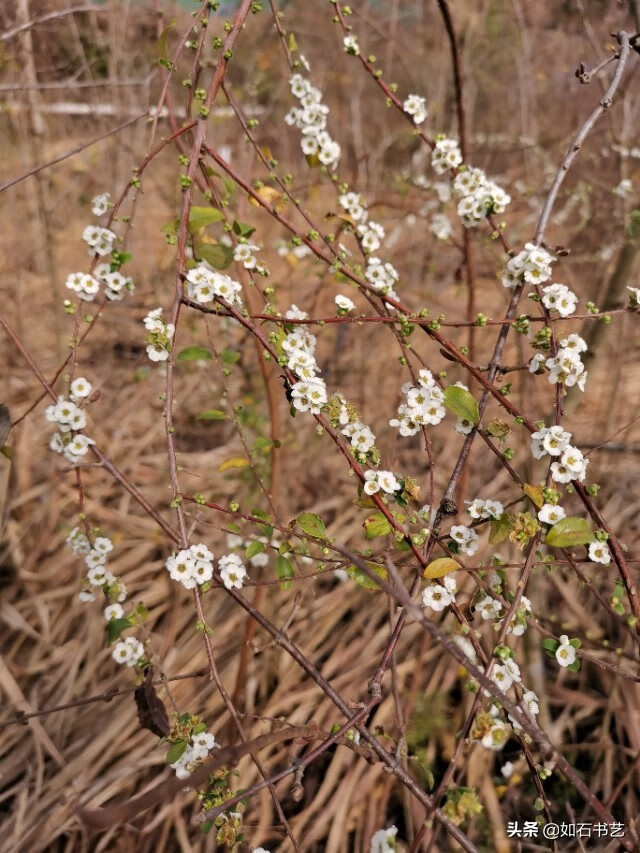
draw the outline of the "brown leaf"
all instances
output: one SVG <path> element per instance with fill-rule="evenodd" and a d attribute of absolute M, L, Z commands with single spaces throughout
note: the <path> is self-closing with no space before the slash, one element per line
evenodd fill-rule
<path fill-rule="evenodd" d="M 134 696 L 141 727 L 147 729 L 159 737 L 165 737 L 170 733 L 170 727 L 168 717 L 163 703 L 156 692 L 153 682 L 153 671 L 150 667 L 147 671 L 144 683 L 134 691 Z"/>

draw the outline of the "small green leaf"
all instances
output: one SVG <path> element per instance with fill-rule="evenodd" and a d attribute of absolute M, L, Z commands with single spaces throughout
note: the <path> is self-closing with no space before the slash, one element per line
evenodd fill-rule
<path fill-rule="evenodd" d="M 433 560 L 425 569 L 422 576 L 427 579 L 433 579 L 442 577 L 460 568 L 457 562 L 451 558 L 444 557 Z"/>
<path fill-rule="evenodd" d="M 380 586 L 361 569 L 355 565 L 349 565 L 345 569 L 352 579 L 360 586 L 365 589 L 373 591 L 380 591 Z M 387 570 L 378 564 L 372 562 L 366 561 L 367 567 L 382 579 L 386 581 L 388 578 Z"/>
<path fill-rule="evenodd" d="M 234 220 L 233 225 L 233 231 L 239 236 L 248 238 L 254 233 L 256 229 L 251 225 Z"/>
<path fill-rule="evenodd" d="M 176 18 L 172 18 L 167 26 L 163 30 L 157 42 L 157 49 L 159 58 L 167 61 L 169 60 L 168 51 L 168 38 L 171 29 L 176 26 L 177 22 Z"/>
<path fill-rule="evenodd" d="M 574 638 L 569 641 L 569 643 L 573 648 L 577 649 L 581 647 L 581 640 L 578 638 Z"/>
<path fill-rule="evenodd" d="M 247 547 L 246 552 L 247 559 L 251 559 L 265 550 L 265 546 L 262 542 L 254 541 Z"/>
<path fill-rule="evenodd" d="M 161 227 L 161 230 L 163 233 L 176 234 L 178 230 L 180 221 L 179 218 L 175 218 Z"/>
<path fill-rule="evenodd" d="M 490 530 L 488 542 L 492 545 L 501 543 L 507 538 L 513 529 L 513 517 L 507 513 L 503 513 L 498 519 L 495 519 L 490 522 Z"/>
<path fill-rule="evenodd" d="M 196 346 L 190 346 L 181 350 L 176 359 L 179 362 L 197 360 L 212 360 L 212 355 L 210 351 L 202 347 Z"/>
<path fill-rule="evenodd" d="M 542 647 L 548 651 L 555 653 L 555 652 L 559 645 L 559 642 L 554 638 L 545 638 L 542 642 Z"/>
<path fill-rule="evenodd" d="M 458 386 L 450 386 L 444 389 L 444 402 L 446 407 L 460 418 L 467 420 L 476 425 L 479 420 L 479 415 L 478 404 L 472 395 L 466 390 Z"/>
<path fill-rule="evenodd" d="M 536 507 L 541 508 L 544 504 L 544 499 L 541 487 L 528 484 L 525 483 L 522 488 L 524 492 L 530 499 Z"/>
<path fill-rule="evenodd" d="M 236 184 L 234 180 L 228 177 L 223 177 L 223 185 L 228 196 L 232 195 L 236 189 Z"/>
<path fill-rule="evenodd" d="M 547 534 L 545 542 L 548 546 L 561 548 L 570 547 L 576 545 L 585 545 L 595 540 L 595 536 L 584 518 L 576 517 L 569 517 L 556 522 Z"/>
<path fill-rule="evenodd" d="M 228 530 L 234 533 L 239 535 L 242 531 L 241 526 L 234 522 L 228 522 L 226 526 Z"/>
<path fill-rule="evenodd" d="M 568 670 L 572 672 L 577 672 L 579 671 L 581 667 L 581 663 L 579 659 L 577 659 L 567 667 Z"/>
<path fill-rule="evenodd" d="M 392 528 L 390 523 L 382 513 L 378 512 L 368 517 L 364 522 L 365 534 L 365 538 L 369 540 L 383 536 L 391 533 Z"/>
<path fill-rule="evenodd" d="M 281 590 L 288 590 L 291 586 L 293 582 L 287 579 L 294 578 L 294 570 L 290 561 L 284 556 L 278 556 L 276 563 L 276 571 L 281 582 L 280 586 Z"/>
<path fill-rule="evenodd" d="M 224 217 L 223 213 L 216 208 L 195 206 L 190 209 L 189 224 L 189 231 L 196 231 L 211 224 L 221 221 Z"/>
<path fill-rule="evenodd" d="M 298 46 L 295 37 L 293 33 L 288 33 L 288 44 L 290 52 L 295 52 L 298 50 Z"/>
<path fill-rule="evenodd" d="M 296 522 L 303 532 L 313 537 L 320 538 L 326 538 L 326 529 L 324 523 L 320 517 L 312 513 L 303 513 L 296 518 Z"/>
<path fill-rule="evenodd" d="M 260 525 L 259 523 L 258 527 L 265 536 L 270 539 L 273 534 L 273 527 L 270 525 Z M 254 511 L 254 515 L 256 514 Z"/>
<path fill-rule="evenodd" d="M 172 744 L 167 753 L 165 759 L 167 764 L 175 764 L 183 756 L 187 749 L 189 743 L 185 740 L 180 740 Z"/>
<path fill-rule="evenodd" d="M 196 417 L 197 420 L 224 420 L 229 419 L 229 416 L 220 410 L 207 410 L 198 414 Z"/>
<path fill-rule="evenodd" d="M 247 459 L 243 457 L 236 456 L 228 459 L 224 462 L 218 467 L 218 471 L 221 472 L 231 469 L 248 467 L 250 463 Z"/>
<path fill-rule="evenodd" d="M 223 362 L 229 365 L 232 365 L 239 361 L 242 353 L 226 349 L 220 352 L 220 356 Z"/>
<path fill-rule="evenodd" d="M 109 645 L 115 642 L 126 629 L 133 626 L 133 622 L 126 618 L 113 618 L 107 624 L 107 640 Z"/>
<path fill-rule="evenodd" d="M 234 251 L 232 247 L 217 243 L 201 243 L 197 245 L 196 254 L 217 270 L 223 270 L 227 268 L 233 260 Z"/>

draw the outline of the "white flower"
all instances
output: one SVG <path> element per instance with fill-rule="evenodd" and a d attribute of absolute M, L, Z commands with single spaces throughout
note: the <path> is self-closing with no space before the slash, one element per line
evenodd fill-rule
<path fill-rule="evenodd" d="M 356 307 L 353 301 L 347 297 L 343 295 L 337 295 L 335 298 L 335 302 L 339 310 L 343 312 L 348 312 L 352 311 Z"/>
<path fill-rule="evenodd" d="M 575 312 L 578 300 L 576 295 L 563 284 L 553 284 L 544 287 L 542 301 L 545 306 L 550 310 L 555 310 L 563 317 L 569 316 Z"/>
<path fill-rule="evenodd" d="M 89 590 L 81 590 L 78 596 L 79 600 L 85 603 L 95 601 L 95 594 Z"/>
<path fill-rule="evenodd" d="M 622 179 L 620 182 L 612 191 L 614 194 L 622 198 L 627 198 L 633 194 L 633 185 L 631 179 Z"/>
<path fill-rule="evenodd" d="M 92 200 L 92 211 L 95 216 L 100 216 L 107 212 L 109 205 L 110 193 L 105 193 L 95 196 Z"/>
<path fill-rule="evenodd" d="M 302 311 L 293 303 L 290 308 L 285 312 L 285 319 L 302 320 L 307 319 L 308 315 L 306 312 Z"/>
<path fill-rule="evenodd" d="M 556 650 L 555 655 L 557 661 L 561 667 L 568 667 L 576 661 L 576 649 L 569 643 L 569 639 L 567 635 L 561 635 L 559 639 L 560 640 L 560 644 Z"/>
<path fill-rule="evenodd" d="M 192 745 L 197 748 L 209 751 L 217 745 L 213 734 L 205 731 L 192 736 Z"/>
<path fill-rule="evenodd" d="M 227 589 L 237 588 L 238 589 L 242 588 L 244 582 L 247 577 L 247 572 L 239 557 L 235 554 L 230 554 L 219 558 L 218 567 L 224 584 Z"/>
<path fill-rule="evenodd" d="M 445 241 L 451 237 L 453 230 L 450 220 L 448 218 L 445 214 L 438 213 L 433 216 L 430 224 L 429 229 L 438 240 Z"/>
<path fill-rule="evenodd" d="M 462 162 L 462 156 L 457 142 L 452 139 L 443 138 L 436 141 L 434 150 L 432 152 L 432 167 L 437 174 L 443 174 L 450 169 L 457 168 Z"/>
<path fill-rule="evenodd" d="M 498 751 L 503 748 L 508 739 L 509 730 L 505 723 L 497 721 L 484 736 L 481 741 L 482 745 L 486 748 Z"/>
<path fill-rule="evenodd" d="M 396 826 L 394 825 L 387 828 L 378 830 L 372 837 L 371 842 L 370 853 L 393 853 L 396 849 L 396 838 L 398 831 Z"/>
<path fill-rule="evenodd" d="M 121 641 L 116 644 L 112 653 L 112 658 L 118 663 L 129 665 L 131 665 L 132 657 L 132 649 L 125 641 Z"/>
<path fill-rule="evenodd" d="M 502 609 L 502 604 L 497 600 L 489 596 L 486 596 L 476 604 L 475 609 L 480 612 L 483 620 L 495 619 L 500 613 Z"/>
<path fill-rule="evenodd" d="M 436 611 L 441 611 L 455 600 L 453 595 L 450 591 L 440 584 L 435 583 L 426 587 L 423 593 L 423 606 L 428 607 Z"/>
<path fill-rule="evenodd" d="M 360 49 L 356 37 L 352 35 L 348 35 L 344 37 L 343 42 L 345 52 L 351 55 L 355 55 L 356 56 L 360 54 Z"/>
<path fill-rule="evenodd" d="M 606 565 L 610 564 L 611 558 L 610 551 L 606 542 L 595 541 L 589 544 L 589 559 L 596 562 Z"/>
<path fill-rule="evenodd" d="M 377 471 L 377 481 L 381 489 L 387 493 L 392 494 L 400 489 L 400 485 L 392 472 L 386 471 Z"/>
<path fill-rule="evenodd" d="M 104 610 L 104 618 L 108 621 L 113 619 L 117 619 L 122 618 L 124 611 L 123 607 L 118 603 L 114 603 L 107 606 Z"/>
<path fill-rule="evenodd" d="M 426 103 L 425 98 L 418 95 L 411 95 L 403 102 L 403 110 L 411 116 L 412 116 L 415 124 L 420 124 L 424 122 L 427 116 Z"/>
<path fill-rule="evenodd" d="M 255 268 L 257 264 L 257 260 L 253 254 L 261 249 L 257 246 L 258 245 L 247 243 L 236 245 L 234 253 L 234 261 L 243 263 L 245 269 L 250 270 Z"/>
<path fill-rule="evenodd" d="M 78 377 L 71 382 L 70 389 L 71 398 L 74 400 L 87 397 L 92 393 L 92 385 L 84 377 Z"/>
<path fill-rule="evenodd" d="M 640 306 L 640 288 L 637 288 L 628 286 L 627 289 L 631 292 L 630 301 L 633 306 Z"/>
<path fill-rule="evenodd" d="M 193 589 L 197 583 L 196 574 L 196 559 L 190 551 L 185 549 L 170 557 L 165 561 L 165 566 L 168 571 L 171 578 L 181 583 L 188 589 Z"/>
<path fill-rule="evenodd" d="M 512 685 L 514 681 L 513 675 L 509 668 L 505 665 L 498 665 L 494 667 L 494 669 L 490 679 L 504 692 L 508 690 Z"/>
<path fill-rule="evenodd" d="M 538 512 L 537 516 L 540 521 L 546 524 L 553 525 L 558 521 L 566 518 L 566 513 L 562 507 L 553 504 L 545 503 L 543 506 Z"/>
<path fill-rule="evenodd" d="M 500 772 L 504 779 L 510 779 L 514 771 L 514 766 L 512 762 L 506 762 L 502 767 Z"/>

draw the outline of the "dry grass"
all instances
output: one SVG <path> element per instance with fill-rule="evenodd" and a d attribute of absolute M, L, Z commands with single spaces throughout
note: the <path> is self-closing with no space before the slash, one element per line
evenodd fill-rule
<path fill-rule="evenodd" d="M 42 404 L 11 433 L 12 463 L 0 456 L 0 501 L 2 505 L 0 679 L 5 719 L 130 686 L 130 677 L 111 661 L 99 608 L 76 599 L 83 568 L 63 543 L 79 512 L 76 482 L 49 453 Z M 0 728 L 0 813 L 4 817 L 1 851 L 213 851 L 216 842 L 190 823 L 199 806 L 190 792 L 124 825 L 92 836 L 75 815 L 79 802 L 94 807 L 130 798 L 169 774 L 155 736 L 140 728 L 131 692 Z M 518 38 L 509 3 L 476 13 L 454 2 L 464 35 L 474 133 L 508 132 L 502 151 L 477 141 L 472 160 L 524 190 L 508 213 L 513 244 L 529 238 L 549 169 L 597 91 L 571 83 L 569 64 L 590 53 L 577 17 L 560 3 L 541 3 L 526 21 L 535 59 L 508 87 L 492 113 L 487 112 L 513 59 L 499 28 Z M 174 253 L 159 232 L 179 204 L 174 151 L 158 158 L 136 210 L 131 273 L 138 286 L 133 300 L 109 306 L 79 354 L 79 369 L 102 393 L 92 408 L 91 434 L 154 507 L 170 520 L 167 462 L 161 401 L 164 383 L 144 356 L 141 319 L 150 307 L 170 302 Z M 85 262 L 80 232 L 90 217 L 87 201 L 98 191 L 120 188 L 147 145 L 141 123 L 6 192 L 0 219 L 0 289 L 4 312 L 47 377 L 53 375 L 66 351 L 72 322 L 60 312 L 66 274 Z M 457 274 L 459 251 L 436 245 L 422 211 L 425 195 L 398 178 L 416 145 L 398 118 L 389 116 L 369 80 L 353 77 L 323 10 L 292 7 L 289 22 L 327 90 L 336 84 L 333 119 L 344 131 L 346 177 L 359 182 L 393 239 L 393 260 L 402 271 L 404 299 L 451 318 L 465 315 L 466 294 Z M 216 364 L 178 366 L 176 436 L 183 490 L 226 505 L 236 498 L 244 510 L 269 507 L 253 474 L 217 473 L 220 463 L 271 432 L 256 348 L 232 325 L 199 317 L 186 321 L 180 340 L 242 353 L 230 376 L 228 401 Z M 531 628 L 521 646 L 523 679 L 541 697 L 541 725 L 601 798 L 625 824 L 638 815 L 640 714 L 639 684 L 587 661 L 576 676 L 562 672 L 542 652 L 539 634 Z M 272 566 L 252 573 L 247 595 L 276 626 L 288 622 L 288 633 L 346 701 L 362 701 L 396 615 L 384 597 L 337 581 L 329 570 L 281 592 Z M 150 613 L 144 629 L 163 672 L 170 676 L 198 671 L 207 664 L 190 597 L 170 581 L 163 567 L 170 545 L 162 532 L 104 472 L 94 468 L 86 473 L 86 513 L 116 544 L 110 569 L 125 579 L 131 600 L 143 602 Z M 337 747 L 308 768 L 301 802 L 291 800 L 289 779 L 276 789 L 302 851 L 367 851 L 374 830 L 395 821 L 405 839 L 420 826 L 423 813 L 388 773 Z M 322 691 L 219 589 L 204 599 L 218 668 L 252 738 L 269 730 L 280 720 L 328 729 L 343 718 Z M 403 632 L 371 724 L 382 729 L 392 750 L 401 730 L 395 696 L 402 697 L 409 748 L 439 780 L 471 704 L 463 672 L 412 623 Z M 622 214 L 609 191 L 620 179 L 620 165 L 610 154 L 611 139 L 633 139 L 633 80 L 621 108 L 602 124 L 562 197 L 549 237 L 573 248 L 558 274 L 586 300 L 601 292 L 622 239 Z M 399 385 L 405 380 L 392 334 L 369 325 L 344 332 L 327 327 L 319 333 L 319 359 L 330 387 L 342 389 L 376 433 L 386 468 L 413 474 L 426 491 L 427 467 L 418 440 L 401 440 L 385 425 L 400 401 Z M 280 472 L 273 495 L 278 521 L 285 526 L 302 510 L 319 513 L 336 542 L 362 549 L 364 510 L 354 505 L 353 480 L 309 418 L 291 419 L 284 398 L 279 405 Z M 535 568 L 527 591 L 542 628 L 581 637 L 589 654 L 637 674 L 637 647 L 565 565 Z M 567 421 L 581 445 L 594 445 L 638 417 L 637 315 L 617 318 L 594 367 L 585 401 Z M 506 819 L 533 819 L 534 789 L 523 762 L 508 785 L 499 777 L 500 764 L 519 755 L 513 741 L 503 754 L 466 746 L 456 782 L 476 787 L 486 810 L 465 829 L 482 850 L 504 850 Z M 640 534 L 637 454 L 640 432 L 635 426 L 614 439 L 621 449 L 595 451 L 588 477 L 602 484 L 598 504 L 632 554 Z M 280 117 L 288 107 L 283 61 L 266 36 L 234 71 L 236 89 L 273 111 L 258 132 L 287 170 L 298 162 L 295 138 L 283 138 Z M 272 271 L 280 309 L 294 302 L 318 315 L 331 315 L 335 290 L 327 273 L 312 261 L 283 260 L 267 248 L 284 235 L 265 215 L 239 200 L 239 218 L 252 219 Z M 21 112 L 3 121 L 2 172 L 8 177 L 48 160 L 116 120 L 49 119 L 47 136 L 31 140 Z M 434 127 L 452 125 L 445 43 L 432 35 L 424 72 L 408 69 L 400 54 L 422 56 L 411 21 L 402 21 L 387 55 L 394 78 L 429 91 Z M 222 743 L 239 740 L 220 695 L 208 678 L 199 675 L 159 689 L 166 705 L 202 715 Z M 18 418 L 41 393 L 37 381 L 12 347 L 3 339 L 3 398 Z M 515 488 L 498 462 L 476 443 L 465 494 L 513 500 Z M 291 849 L 266 791 L 252 799 L 244 817 L 249 842 L 280 851 Z M 501 262 L 497 244 L 479 237 L 477 310 L 502 317 L 505 296 L 493 277 Z M 138 72 L 154 53 L 153 30 L 132 10 L 120 46 L 137 45 L 123 74 Z M 550 412 L 552 389 L 516 373 L 513 401 L 535 419 Z M 230 119 L 213 124 L 216 145 L 230 145 L 237 168 L 264 177 Z M 556 773 L 545 786 L 559 822 L 582 819 L 584 805 Z M 460 446 L 460 437 L 434 431 L 436 493 L 444 487 Z M 197 510 L 192 523 L 217 555 L 226 550 L 226 515 Z M 299 190 L 318 219 L 336 203 L 316 174 L 300 171 Z M 588 20 L 602 41 L 623 15 L 615 4 L 586 3 Z M 40 57 L 42 79 L 80 43 L 56 22 L 47 31 L 59 35 L 49 60 Z M 433 370 L 446 370 L 451 381 L 465 378 L 426 338 L 415 346 Z M 308 748 L 298 743 L 267 749 L 260 757 L 269 770 L 279 769 Z M 607 601 L 615 588 L 614 571 L 590 563 L 582 568 Z M 533 146 L 520 141 L 512 109 L 529 97 Z M 240 404 L 239 423 L 197 421 L 199 411 Z M 357 20 L 381 58 L 386 50 L 384 20 Z M 234 786 L 246 789 L 261 777 L 248 758 L 238 764 Z M 492 335 L 486 330 L 478 335 L 477 362 L 488 359 Z M 80 29 L 115 38 L 105 22 L 85 20 Z M 440 26 L 434 10 L 421 10 L 423 33 Z M 504 361 L 522 364 L 528 348 L 513 344 Z M 15 58 L 10 49 L 0 82 L 16 79 Z M 475 586 L 466 576 L 459 599 L 470 601 Z M 491 648 L 491 630 L 475 618 L 484 643 Z M 519 552 L 501 546 L 501 557 L 519 561 Z M 524 448 L 513 463 L 528 474 Z M 434 850 L 456 849 L 440 834 Z M 466 343 L 466 331 L 450 330 L 456 344 Z M 613 246 L 613 260 L 603 261 L 598 251 Z M 136 95 L 124 89 L 123 102 L 137 104 Z M 407 765 L 423 784 L 423 774 L 412 761 Z M 400 570 L 407 583 L 413 572 L 407 563 Z M 268 481 L 268 458 L 257 469 Z"/>

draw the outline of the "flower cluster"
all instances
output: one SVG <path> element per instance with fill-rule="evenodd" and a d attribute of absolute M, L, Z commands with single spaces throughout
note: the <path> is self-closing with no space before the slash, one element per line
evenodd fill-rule
<path fill-rule="evenodd" d="M 392 472 L 388 471 L 376 471 L 370 470 L 365 472 L 364 476 L 365 480 L 364 488 L 364 492 L 369 495 L 375 494 L 381 491 L 391 495 L 401 491 L 403 487 Z"/>
<path fill-rule="evenodd" d="M 360 49 L 359 45 L 357 41 L 357 37 L 352 35 L 346 35 L 343 40 L 344 51 L 350 55 L 358 56 L 360 53 Z"/>
<path fill-rule="evenodd" d="M 192 589 L 212 579 L 213 575 L 213 555 L 205 544 L 201 543 L 182 550 L 166 559 L 165 566 L 172 579 L 181 583 L 188 589 Z"/>
<path fill-rule="evenodd" d="M 489 180 L 481 168 L 468 167 L 460 171 L 453 181 L 453 192 L 460 197 L 457 210 L 462 222 L 465 227 L 472 227 L 484 220 L 487 215 L 503 213 L 512 198 L 494 182 Z"/>
<path fill-rule="evenodd" d="M 104 295 L 111 301 L 121 301 L 126 292 L 132 293 L 135 289 L 132 279 L 123 275 L 118 269 L 112 271 L 111 264 L 107 262 L 99 263 L 95 268 L 93 275 L 98 282 L 105 285 Z"/>
<path fill-rule="evenodd" d="M 112 653 L 112 658 L 118 663 L 131 667 L 136 666 L 144 655 L 144 648 L 142 643 L 134 637 L 128 637 L 123 640 L 117 642 Z"/>
<path fill-rule="evenodd" d="M 308 157 L 317 157 L 320 163 L 331 168 L 336 167 L 341 155 L 341 147 L 330 135 L 326 129 L 329 107 L 322 102 L 322 92 L 300 74 L 296 72 L 289 80 L 291 90 L 293 95 L 299 99 L 300 106 L 291 109 L 285 117 L 285 121 L 289 126 L 293 126 L 300 130 L 302 135 L 301 146 L 303 153 Z"/>
<path fill-rule="evenodd" d="M 81 300 L 88 301 L 93 301 L 95 297 L 99 292 L 100 288 L 100 282 L 89 273 L 77 272 L 69 275 L 66 280 L 65 286 L 76 293 Z"/>
<path fill-rule="evenodd" d="M 179 759 L 170 765 L 175 771 L 178 779 L 186 779 L 194 772 L 197 767 L 204 763 L 212 749 L 219 747 L 213 734 L 203 730 L 198 733 L 194 733 L 189 744 Z"/>
<path fill-rule="evenodd" d="M 385 236 L 385 231 L 382 225 L 371 220 L 366 221 L 361 221 L 358 225 L 356 231 L 359 237 L 359 241 L 363 251 L 368 254 L 377 250 L 381 246 L 381 242 Z"/>
<path fill-rule="evenodd" d="M 376 257 L 371 257 L 367 259 L 367 265 L 365 273 L 365 279 L 374 289 L 379 291 L 386 296 L 397 298 L 397 294 L 394 289 L 394 285 L 398 282 L 399 274 L 393 265 Z"/>
<path fill-rule="evenodd" d="M 242 263 L 245 269 L 254 271 L 258 274 L 265 276 L 269 274 L 265 265 L 257 260 L 255 253 L 261 250 L 257 244 L 248 243 L 238 243 L 235 248 L 234 253 L 234 261 Z"/>
<path fill-rule="evenodd" d="M 115 243 L 117 239 L 117 235 L 110 229 L 95 225 L 87 225 L 83 231 L 82 237 L 89 247 L 89 254 L 94 255 L 105 256 L 111 254 Z"/>
<path fill-rule="evenodd" d="M 242 301 L 239 295 L 242 289 L 240 284 L 223 273 L 209 269 L 203 265 L 199 265 L 189 271 L 186 277 L 187 281 L 187 294 L 189 298 L 201 304 L 209 303 L 217 297 L 224 299 L 227 303 L 242 306 Z"/>
<path fill-rule="evenodd" d="M 479 544 L 479 538 L 473 529 L 463 525 L 453 525 L 450 531 L 450 535 L 453 541 L 457 543 L 459 552 L 471 556 L 477 551 Z"/>
<path fill-rule="evenodd" d="M 573 480 L 583 481 L 586 476 L 586 471 L 589 460 L 584 458 L 580 450 L 570 444 L 572 434 L 559 426 L 553 426 L 548 428 L 544 427 L 531 435 L 531 448 L 534 458 L 539 459 L 547 455 L 554 457 L 555 461 L 551 464 L 551 478 L 556 482 L 565 484 Z"/>
<path fill-rule="evenodd" d="M 237 588 L 238 589 L 242 588 L 244 582 L 247 578 L 247 572 L 239 556 L 235 554 L 229 554 L 220 558 L 219 563 L 219 571 L 224 584 L 227 589 Z"/>
<path fill-rule="evenodd" d="M 472 518 L 477 520 L 490 518 L 495 519 L 499 518 L 504 512 L 504 505 L 499 501 L 489 500 L 485 500 L 477 498 L 469 503 L 468 512 Z"/>
<path fill-rule="evenodd" d="M 300 381 L 292 384 L 291 389 L 292 404 L 296 410 L 315 414 L 319 414 L 327 400 L 326 382 L 316 375 L 320 370 L 314 357 L 316 342 L 316 337 L 305 328 L 298 328 L 287 334 L 282 343 L 283 354 L 281 363 L 292 371 Z M 300 312 L 294 304 L 285 316 L 289 319 L 306 319 L 306 313 Z"/>
<path fill-rule="evenodd" d="M 575 312 L 578 300 L 577 296 L 566 285 L 558 283 L 554 283 L 543 288 L 542 302 L 548 310 L 556 310 L 560 316 L 565 317 L 569 316 Z"/>
<path fill-rule="evenodd" d="M 425 98 L 421 96 L 413 94 L 406 99 L 403 104 L 403 110 L 412 117 L 413 121 L 416 125 L 423 123 L 427 117 L 426 102 Z"/>
<path fill-rule="evenodd" d="M 457 590 L 457 585 L 455 579 L 449 575 L 443 578 L 443 583 L 433 583 L 426 587 L 423 592 L 423 606 L 428 607 L 437 612 L 441 611 L 446 607 L 455 602 L 455 594 Z"/>
<path fill-rule="evenodd" d="M 522 282 L 534 285 L 543 283 L 551 277 L 551 265 L 555 260 L 554 256 L 542 248 L 532 243 L 526 243 L 524 249 L 515 256 L 510 259 L 503 274 L 502 282 L 505 287 L 512 287 Z"/>
<path fill-rule="evenodd" d="M 92 386 L 86 379 L 79 377 L 70 384 L 70 398 L 66 399 L 63 395 L 59 396 L 57 403 L 48 406 L 45 412 L 46 421 L 56 424 L 59 431 L 53 434 L 49 446 L 51 450 L 62 454 L 73 465 L 79 464 L 88 451 L 90 446 L 96 443 L 92 439 L 79 432 L 86 426 L 87 421 L 85 411 L 77 404 L 84 398 L 88 397 L 92 390 Z"/>
<path fill-rule="evenodd" d="M 530 365 L 530 371 L 535 373 L 542 363 L 549 371 L 548 381 L 553 384 L 563 383 L 568 387 L 576 385 L 584 392 L 588 375 L 581 358 L 581 354 L 587 350 L 587 345 L 583 338 L 576 334 L 571 334 L 566 339 L 562 339 L 556 356 L 545 358 L 539 354 L 534 357 Z"/>
<path fill-rule="evenodd" d="M 406 403 L 402 403 L 398 408 L 399 418 L 394 418 L 389 421 L 390 426 L 399 428 L 401 436 L 413 436 L 418 432 L 421 426 L 439 424 L 445 416 L 445 409 L 443 405 L 444 396 L 442 391 L 438 388 L 431 372 L 422 368 L 419 372 L 418 386 L 414 386 L 410 383 L 406 383 L 402 386 L 402 390 L 406 397 Z"/>
<path fill-rule="evenodd" d="M 150 360 L 156 362 L 168 360 L 169 355 L 170 343 L 175 331 L 175 326 L 170 323 L 165 323 L 161 318 L 162 308 L 158 307 L 147 314 L 143 321 L 146 329 L 145 341 L 147 344 L 147 354 Z"/>
<path fill-rule="evenodd" d="M 449 170 L 454 169 L 461 165 L 462 161 L 462 155 L 458 144 L 455 140 L 443 137 L 438 137 L 432 153 L 431 166 L 437 174 L 443 174 Z"/>

